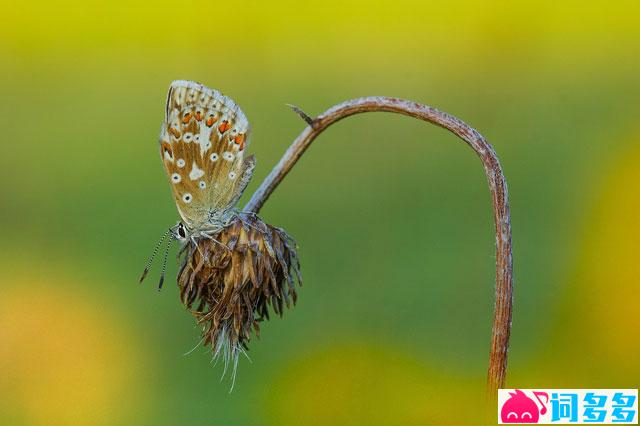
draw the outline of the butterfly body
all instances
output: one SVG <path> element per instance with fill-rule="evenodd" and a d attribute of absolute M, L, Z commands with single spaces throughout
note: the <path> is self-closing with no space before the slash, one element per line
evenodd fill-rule
<path fill-rule="evenodd" d="M 234 207 L 245 189 L 252 175 L 255 164 L 254 156 L 244 156 L 248 146 L 250 129 L 247 118 L 234 101 L 217 91 L 191 81 L 177 80 L 171 84 L 167 97 L 164 120 L 161 128 L 159 146 L 161 159 L 167 174 L 177 208 L 186 229 L 186 238 L 210 235 L 219 231 L 233 218 L 236 212 Z M 184 239 L 174 227 L 173 235 L 180 240 Z"/>

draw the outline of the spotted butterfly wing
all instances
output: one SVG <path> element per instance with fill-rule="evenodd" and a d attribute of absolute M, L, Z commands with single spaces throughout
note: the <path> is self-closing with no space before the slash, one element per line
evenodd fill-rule
<path fill-rule="evenodd" d="M 244 114 L 232 100 L 216 91 L 194 82 L 179 80 L 172 83 L 168 92 L 165 116 L 160 135 L 160 154 L 171 185 L 174 198 L 179 212 L 186 225 L 193 229 L 204 228 L 213 213 L 224 211 L 234 206 L 249 182 L 255 165 L 254 156 L 245 157 L 245 151 L 248 146 L 249 124 Z"/>

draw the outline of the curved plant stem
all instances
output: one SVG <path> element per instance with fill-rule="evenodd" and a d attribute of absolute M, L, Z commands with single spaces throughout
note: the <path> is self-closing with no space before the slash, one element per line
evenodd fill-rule
<path fill-rule="evenodd" d="M 488 372 L 487 392 L 488 400 L 495 403 L 498 388 L 504 387 L 507 365 L 507 356 L 511 326 L 513 281 L 510 215 L 506 182 L 497 156 L 493 148 L 480 133 L 456 117 L 428 106 L 406 100 L 384 97 L 366 97 L 347 101 L 331 108 L 319 116 L 312 119 L 297 107 L 291 106 L 309 125 L 293 142 L 280 161 L 262 183 L 245 207 L 245 211 L 257 213 L 275 189 L 318 135 L 331 125 L 342 119 L 352 115 L 367 112 L 391 112 L 409 116 L 437 125 L 450 131 L 466 142 L 479 156 L 484 168 L 492 198 L 496 235 L 496 272 L 495 301 Z"/>

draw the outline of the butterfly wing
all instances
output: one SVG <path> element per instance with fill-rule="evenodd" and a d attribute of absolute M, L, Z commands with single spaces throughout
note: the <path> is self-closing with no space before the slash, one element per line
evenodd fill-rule
<path fill-rule="evenodd" d="M 212 212 L 222 211 L 234 206 L 249 182 L 255 165 L 254 156 L 245 157 L 245 151 L 248 146 L 249 124 L 244 114 L 232 100 L 216 91 L 194 82 L 181 80 L 172 82 L 168 93 L 165 116 L 160 135 L 160 154 L 171 185 L 174 198 L 179 212 L 184 222 L 191 228 L 199 228 L 206 224 Z"/>

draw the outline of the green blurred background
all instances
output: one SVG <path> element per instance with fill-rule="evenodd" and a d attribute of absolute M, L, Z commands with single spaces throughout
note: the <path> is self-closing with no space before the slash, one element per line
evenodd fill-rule
<path fill-rule="evenodd" d="M 383 114 L 360 115 L 335 125 L 319 138 L 260 212 L 267 222 L 286 228 L 299 242 L 305 282 L 296 308 L 263 326 L 261 339 L 250 342 L 251 363 L 241 360 L 233 394 L 202 347 L 183 357 L 200 339 L 192 317 L 180 304 L 174 284 L 156 292 L 157 265 L 147 283 L 136 282 L 156 239 L 178 218 L 156 148 L 167 87 L 173 79 L 191 79 L 219 89 L 236 100 L 253 124 L 252 146 L 259 163 L 244 203 L 305 124 L 284 105 L 292 102 L 314 116 L 339 101 L 366 95 L 397 96 L 436 106 L 467 121 L 491 141 L 499 155 L 509 184 L 514 241 L 515 303 L 507 385 L 511 387 L 637 387 L 640 380 L 639 300 L 640 206 L 640 6 L 637 1 L 552 1 L 356 2 L 328 0 L 311 7 L 295 1 L 195 2 L 85 1 L 4 3 L 0 20 L 0 130 L 2 136 L 0 218 L 0 424 L 418 425 L 423 424 L 478 424 L 484 389 L 493 303 L 494 241 L 490 199 L 480 162 L 468 147 L 445 131 L 405 117 Z M 176 266 L 172 261 L 168 281 L 174 283 Z"/>

